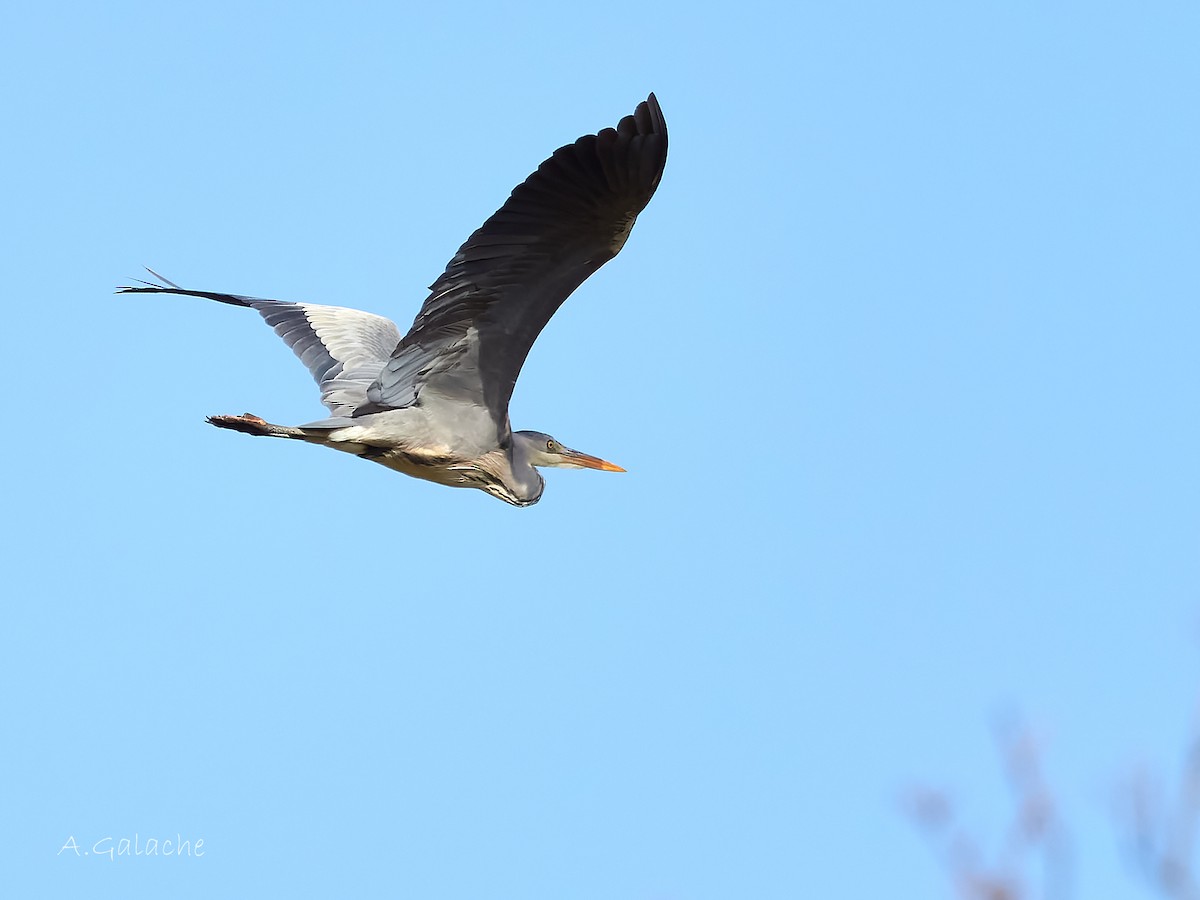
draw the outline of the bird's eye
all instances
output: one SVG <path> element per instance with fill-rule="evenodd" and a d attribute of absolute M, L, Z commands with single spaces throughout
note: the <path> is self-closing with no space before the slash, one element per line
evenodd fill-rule
<path fill-rule="evenodd" d="M 556 448 L 556 442 L 552 439 L 547 441 L 546 445 L 546 449 L 551 452 L 554 452 Z"/>

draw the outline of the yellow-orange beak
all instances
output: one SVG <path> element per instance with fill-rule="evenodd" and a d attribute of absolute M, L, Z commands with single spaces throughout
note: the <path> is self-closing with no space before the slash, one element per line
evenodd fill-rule
<path fill-rule="evenodd" d="M 625 469 L 615 464 L 599 458 L 576 451 L 572 450 L 564 455 L 571 463 L 582 467 L 604 471 L 613 472 L 626 472 Z"/>

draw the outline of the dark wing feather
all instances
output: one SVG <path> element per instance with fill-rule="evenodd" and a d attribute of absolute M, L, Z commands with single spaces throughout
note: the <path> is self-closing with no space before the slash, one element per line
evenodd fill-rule
<path fill-rule="evenodd" d="M 616 125 L 556 150 L 460 248 L 436 282 L 408 334 L 400 342 L 369 391 L 366 410 L 412 406 L 420 396 L 485 405 L 500 428 L 506 427 L 508 402 L 526 356 L 541 330 L 569 295 L 596 270 L 620 251 L 636 218 L 649 201 L 661 179 L 667 155 L 667 130 L 659 104 L 653 94 Z"/>

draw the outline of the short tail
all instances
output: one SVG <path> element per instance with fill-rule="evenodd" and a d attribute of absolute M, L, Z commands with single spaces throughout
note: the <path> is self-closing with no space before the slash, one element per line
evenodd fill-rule
<path fill-rule="evenodd" d="M 301 429 L 297 428 L 275 425 L 257 416 L 247 413 L 240 416 L 224 415 L 207 416 L 206 421 L 215 426 L 257 436 L 269 436 L 298 439 L 311 439 Z"/>

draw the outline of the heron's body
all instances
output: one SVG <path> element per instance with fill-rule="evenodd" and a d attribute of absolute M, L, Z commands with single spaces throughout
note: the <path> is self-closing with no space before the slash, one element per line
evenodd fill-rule
<path fill-rule="evenodd" d="M 124 292 L 188 294 L 255 309 L 304 362 L 319 385 L 332 417 L 300 426 L 280 426 L 251 415 L 209 417 L 211 424 L 251 434 L 301 440 L 348 452 L 403 473 L 445 485 L 478 488 L 519 507 L 537 503 L 545 486 L 537 466 L 624 471 L 615 465 L 567 448 L 541 432 L 511 431 L 507 404 L 527 353 L 546 322 L 581 282 L 622 249 L 636 218 L 655 191 L 666 161 L 667 135 L 661 111 L 653 94 L 615 128 L 584 137 L 555 151 L 463 245 L 435 284 L 407 336 L 388 319 L 358 310 L 183 289 L 171 283 L 118 289 Z"/>
<path fill-rule="evenodd" d="M 217 426 L 252 434 L 297 439 L 319 444 L 373 461 L 400 473 L 448 486 L 480 488 L 514 505 L 523 506 L 537 503 L 545 482 L 527 460 L 528 452 L 523 434 L 515 433 L 509 447 L 484 449 L 475 442 L 465 441 L 418 406 L 352 418 L 344 423 L 329 420 L 298 427 L 276 426 L 250 415 L 209 417 L 209 421 Z"/>

